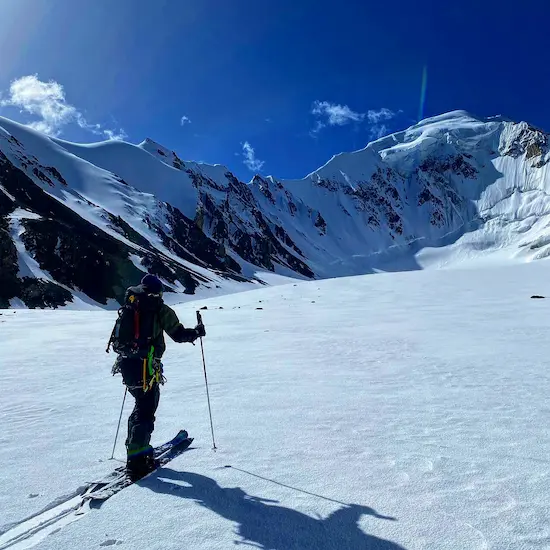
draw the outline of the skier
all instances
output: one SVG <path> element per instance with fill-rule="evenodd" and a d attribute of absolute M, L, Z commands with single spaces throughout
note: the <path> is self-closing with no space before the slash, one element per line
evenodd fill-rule
<path fill-rule="evenodd" d="M 205 329 L 202 323 L 191 329 L 185 327 L 180 323 L 176 314 L 162 299 L 163 287 L 162 283 L 156 276 L 149 274 L 143 277 L 140 285 L 127 288 L 124 306 L 119 309 L 119 315 L 107 347 L 107 352 L 111 346 L 118 356 L 113 369 L 113 374 L 120 372 L 128 390 L 135 399 L 135 406 L 128 420 L 128 435 L 126 440 L 127 456 L 127 472 L 132 479 L 139 479 L 157 467 L 150 441 L 154 428 L 155 414 L 159 403 L 160 393 L 159 387 L 165 380 L 163 376 L 161 358 L 165 350 L 164 331 L 177 343 L 188 342 L 192 343 L 198 338 L 206 335 Z"/>

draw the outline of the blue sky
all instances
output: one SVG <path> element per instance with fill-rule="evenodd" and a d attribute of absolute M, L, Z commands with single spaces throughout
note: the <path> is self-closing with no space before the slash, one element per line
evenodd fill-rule
<path fill-rule="evenodd" d="M 147 136 L 178 152 L 182 158 L 224 164 L 247 182 L 255 171 L 285 178 L 301 177 L 323 164 L 335 153 L 361 148 L 376 135 L 404 128 L 419 118 L 461 108 L 483 116 L 500 114 L 550 129 L 550 74 L 547 42 L 550 7 L 544 0 L 525 0 L 520 4 L 506 0 L 465 0 L 452 3 L 432 0 L 351 1 L 311 0 L 1 0 L 0 13 L 0 114 L 76 142 L 122 137 L 137 144 Z M 425 102 L 421 101 L 423 72 L 426 76 Z"/>

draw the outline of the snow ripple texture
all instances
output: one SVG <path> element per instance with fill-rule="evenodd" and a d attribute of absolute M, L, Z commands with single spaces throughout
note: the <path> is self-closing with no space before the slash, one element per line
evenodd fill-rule
<path fill-rule="evenodd" d="M 209 306 L 203 313 L 208 332 L 205 347 L 218 451 L 212 451 L 199 348 L 169 343 L 165 363 L 168 382 L 164 388 L 154 437 L 157 442 L 169 438 L 182 425 L 194 436 L 196 449 L 54 533 L 39 542 L 42 550 L 101 547 L 227 549 L 239 544 L 267 549 L 540 550 L 550 548 L 550 445 L 547 428 L 549 375 L 548 301 L 529 299 L 548 290 L 548 265 L 545 261 L 517 266 L 391 274 L 292 284 L 178 306 L 182 322 L 192 324 L 197 306 Z M 122 395 L 120 379 L 110 377 L 110 358 L 102 351 L 115 315 L 111 312 L 4 311 L 0 318 L 5 396 L 0 402 L 0 506 L 4 533 L 55 500 L 111 470 L 110 453 Z M 117 458 L 123 457 L 123 436 L 117 449 Z"/>

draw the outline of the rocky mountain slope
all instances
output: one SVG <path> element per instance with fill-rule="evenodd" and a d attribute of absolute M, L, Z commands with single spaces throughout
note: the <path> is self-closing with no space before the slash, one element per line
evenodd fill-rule
<path fill-rule="evenodd" d="M 516 123 L 499 118 L 483 119 L 458 111 L 425 120 L 406 130 L 381 139 L 356 152 L 340 154 L 302 180 L 285 181 L 257 175 L 250 183 L 241 182 L 226 168 L 181 160 L 175 153 L 148 139 L 137 146 L 122 142 L 79 145 L 47 137 L 7 119 L 0 118 L 0 307 L 23 305 L 29 307 L 114 306 L 128 285 L 136 282 L 146 270 L 160 275 L 173 293 L 226 292 L 262 284 L 262 272 L 304 278 L 322 278 L 390 270 L 405 270 L 492 258 L 501 260 L 545 258 L 550 252 L 549 214 L 548 135 L 524 122 Z"/>

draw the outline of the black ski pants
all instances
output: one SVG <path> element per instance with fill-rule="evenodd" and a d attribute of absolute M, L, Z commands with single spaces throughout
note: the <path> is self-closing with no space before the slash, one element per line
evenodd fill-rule
<path fill-rule="evenodd" d="M 129 393 L 135 398 L 135 406 L 128 420 L 128 435 L 126 440 L 126 444 L 128 459 L 142 455 L 150 454 L 152 450 L 150 443 L 152 433 L 154 429 L 155 415 L 159 403 L 160 395 L 159 385 L 155 382 L 146 392 L 142 388 L 142 360 L 131 358 L 123 358 L 120 365 L 124 383 L 127 385 Z"/>
<path fill-rule="evenodd" d="M 135 406 L 128 420 L 128 435 L 126 443 L 128 458 L 143 454 L 150 454 L 152 449 L 150 445 L 151 436 L 154 429 L 155 415 L 159 402 L 160 396 L 159 385 L 155 383 L 149 390 L 145 392 L 141 389 L 129 388 L 128 390 L 135 399 Z"/>

